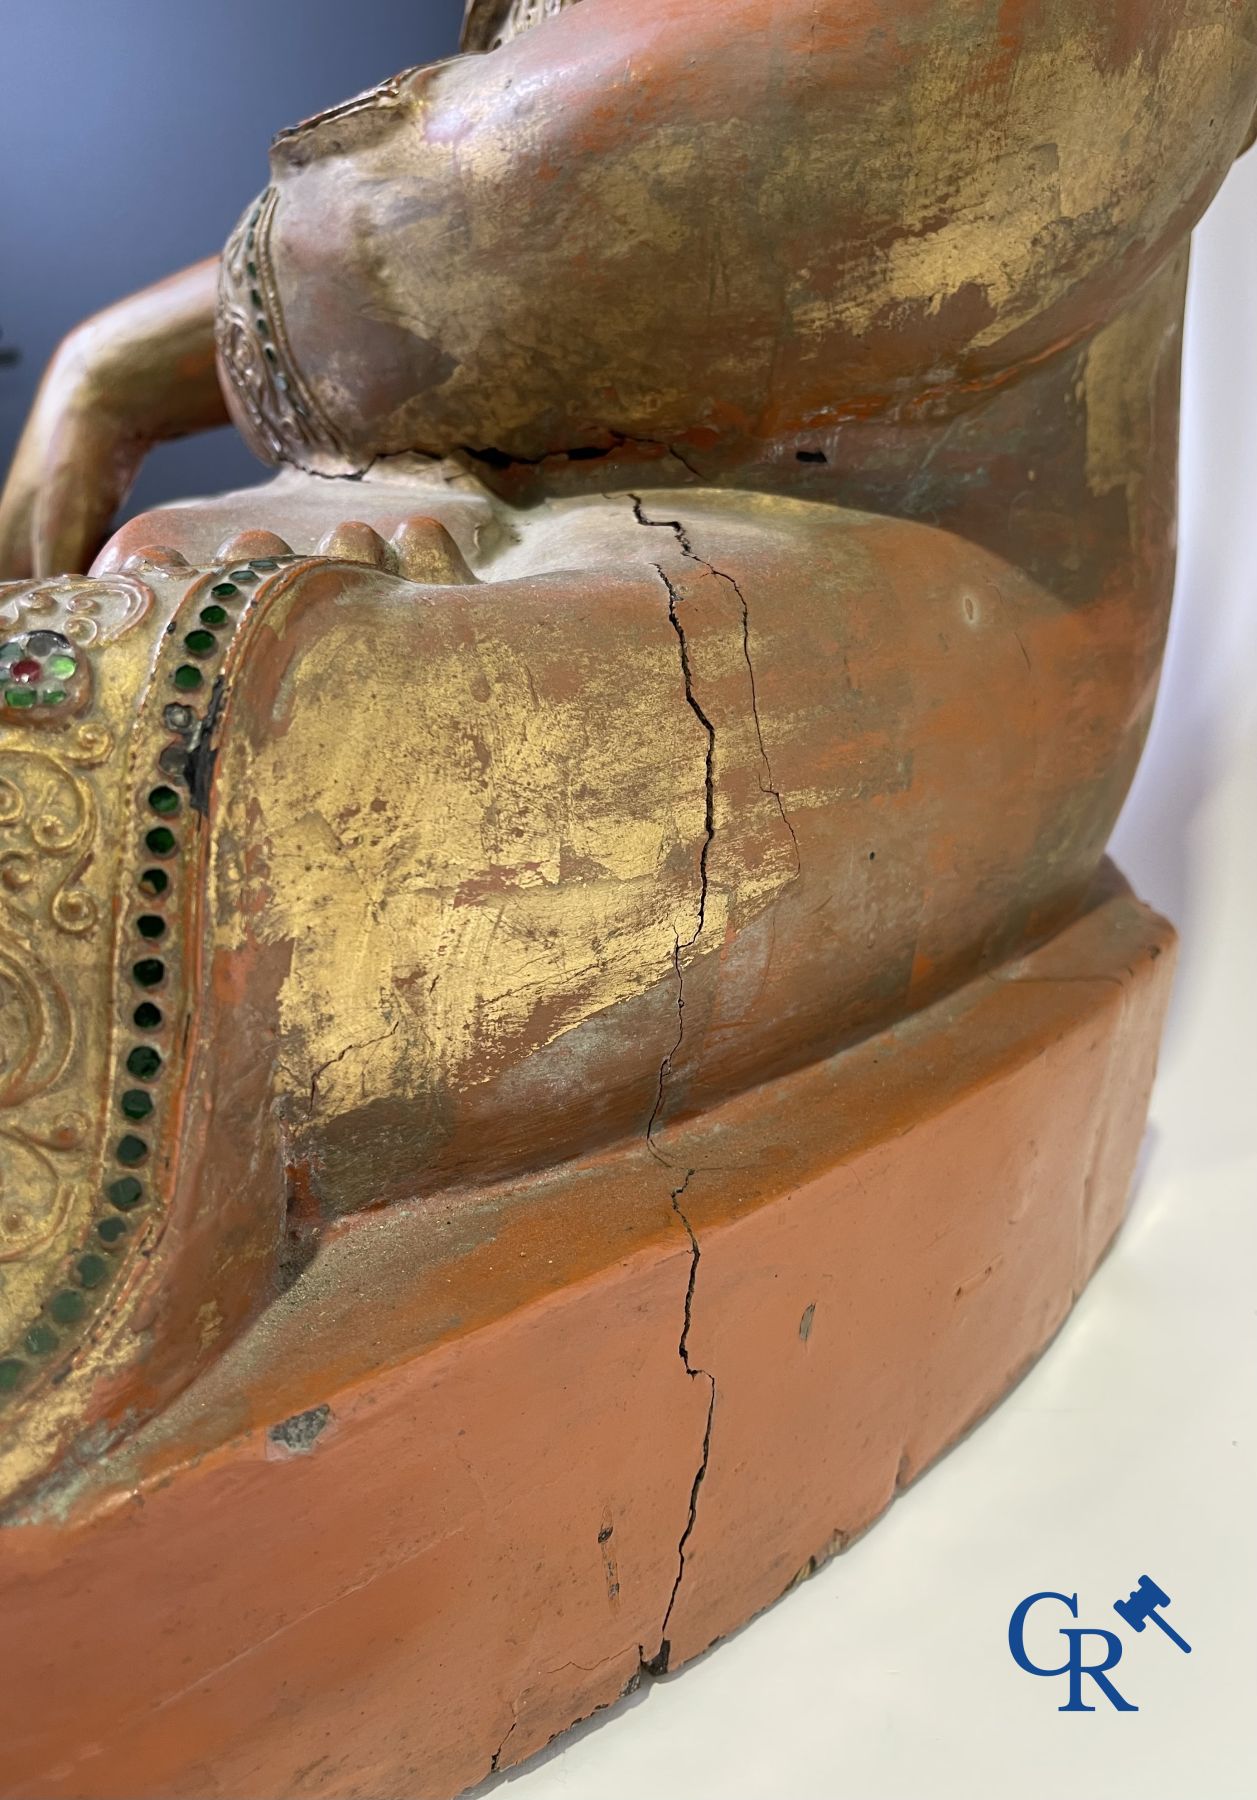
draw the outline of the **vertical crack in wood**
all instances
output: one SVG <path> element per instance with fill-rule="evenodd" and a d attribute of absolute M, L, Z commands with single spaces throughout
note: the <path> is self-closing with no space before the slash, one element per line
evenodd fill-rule
<path fill-rule="evenodd" d="M 695 1170 L 689 1169 L 681 1185 L 671 1195 L 672 1206 L 688 1237 L 691 1249 L 691 1261 L 684 1306 L 683 1325 L 678 1347 L 679 1356 L 689 1379 L 705 1381 L 709 1389 L 705 1425 L 699 1461 L 691 1486 L 687 1518 L 677 1547 L 678 1566 L 661 1628 L 659 1649 L 653 1658 L 642 1665 L 650 1675 L 664 1675 L 669 1667 L 671 1647 L 668 1631 L 686 1570 L 690 1541 L 696 1525 L 699 1497 L 709 1466 L 717 1391 L 715 1379 L 711 1372 L 692 1363 L 689 1353 L 689 1338 L 692 1324 L 694 1296 L 701 1250 L 690 1220 L 680 1203 Z"/>
<path fill-rule="evenodd" d="M 751 646 L 749 606 L 745 594 L 737 580 L 699 555 L 686 528 L 679 519 L 659 520 L 647 518 L 641 496 L 630 495 L 637 523 L 647 527 L 671 530 L 684 556 L 694 562 L 707 573 L 730 587 L 738 600 L 742 617 L 742 649 L 748 675 L 752 716 L 762 769 L 759 781 L 761 792 L 773 799 L 784 827 L 791 839 L 797 874 L 801 874 L 801 858 L 797 834 L 789 817 L 773 772 L 764 737 Z M 666 583 L 668 577 L 655 565 Z"/>
<path fill-rule="evenodd" d="M 677 986 L 677 1037 L 661 1063 L 654 1105 L 647 1127 L 647 1142 L 654 1153 L 654 1136 L 665 1102 L 668 1078 L 684 1037 L 684 976 L 683 953 L 696 944 L 704 929 L 709 888 L 709 856 L 715 833 L 715 770 L 716 736 L 714 725 L 696 697 L 686 635 L 678 613 L 679 594 L 663 569 L 654 565 L 668 595 L 670 622 L 678 639 L 686 702 L 703 728 L 706 738 L 704 792 L 704 834 L 699 860 L 699 890 L 695 931 L 688 940 L 676 938 L 673 955 Z"/>

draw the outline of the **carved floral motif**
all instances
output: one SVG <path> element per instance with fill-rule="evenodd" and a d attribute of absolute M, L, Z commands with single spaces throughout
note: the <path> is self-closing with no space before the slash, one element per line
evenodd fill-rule
<path fill-rule="evenodd" d="M 31 1253 L 57 1229 L 71 1200 L 70 1175 L 82 1173 L 73 1154 L 86 1148 L 86 1123 L 80 1118 L 56 1117 L 42 1128 L 33 1124 L 29 1103 L 48 1093 L 64 1074 L 74 1050 L 75 1015 L 65 988 L 47 951 L 58 933 L 77 938 L 92 934 L 99 924 L 99 905 L 80 880 L 96 848 L 100 818 L 95 794 L 84 773 L 107 759 L 113 740 L 101 727 L 84 722 L 53 749 L 36 737 L 0 742 L 0 1146 L 0 1262 Z"/>
<path fill-rule="evenodd" d="M 0 629 L 4 635 L 37 628 L 63 633 L 75 647 L 90 648 L 115 642 L 141 622 L 151 610 L 154 595 L 144 583 L 130 575 L 114 574 L 101 578 L 62 576 L 50 581 L 34 580 L 0 586 Z"/>
<path fill-rule="evenodd" d="M 100 719 L 73 717 L 91 704 L 94 686 L 90 652 L 118 640 L 149 615 L 154 597 L 146 584 L 121 574 L 98 581 L 78 576 L 0 586 L 0 657 L 6 681 L 0 699 L 0 1264 L 23 1260 L 55 1236 L 89 1171 L 91 1123 L 54 1091 L 75 1061 L 78 1039 L 75 1007 L 58 941 L 90 939 L 101 927 L 101 906 L 83 879 L 100 850 L 100 808 L 93 775 L 110 757 L 116 739 Z M 29 729 L 51 723 L 56 730 Z"/>

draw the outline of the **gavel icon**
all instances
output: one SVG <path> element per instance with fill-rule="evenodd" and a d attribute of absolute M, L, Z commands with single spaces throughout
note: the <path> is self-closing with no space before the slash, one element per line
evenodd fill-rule
<path fill-rule="evenodd" d="M 1125 1600 L 1119 1599 L 1114 1604 L 1114 1609 L 1126 1624 L 1137 1632 L 1142 1632 L 1149 1618 L 1184 1652 L 1191 1653 L 1191 1646 L 1159 1615 L 1156 1608 L 1170 1605 L 1170 1597 L 1146 1574 L 1141 1577 L 1137 1586 Z"/>

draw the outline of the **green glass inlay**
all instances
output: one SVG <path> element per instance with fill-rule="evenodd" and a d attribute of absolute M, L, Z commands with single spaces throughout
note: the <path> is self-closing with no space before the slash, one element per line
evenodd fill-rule
<path fill-rule="evenodd" d="M 163 816 L 173 815 L 178 812 L 180 804 L 179 795 L 167 785 L 160 785 L 149 791 L 148 803 L 153 810 Z"/>
<path fill-rule="evenodd" d="M 187 634 L 184 639 L 184 643 L 189 652 L 194 655 L 201 656 L 212 654 L 217 647 L 217 639 L 211 631 L 200 629 L 195 629 Z"/>
<path fill-rule="evenodd" d="M 53 1319 L 63 1325 L 73 1323 L 81 1319 L 85 1310 L 85 1304 L 82 1294 L 68 1289 L 57 1293 L 50 1302 L 48 1309 Z"/>
<path fill-rule="evenodd" d="M 40 1322 L 32 1327 L 27 1333 L 23 1345 L 31 1355 L 45 1355 L 50 1353 L 57 1347 L 59 1340 L 56 1333 L 47 1324 Z"/>
<path fill-rule="evenodd" d="M 241 568 L 231 570 L 229 576 L 231 582 L 241 584 L 251 584 L 256 582 L 258 578 L 256 572 L 250 567 L 246 566 Z"/>
<path fill-rule="evenodd" d="M 174 834 L 167 826 L 152 828 L 146 835 L 145 844 L 150 853 L 157 856 L 168 856 L 174 852 L 177 842 Z"/>
<path fill-rule="evenodd" d="M 45 689 L 40 691 L 40 704 L 46 706 L 57 706 L 63 704 L 68 697 L 66 691 L 62 689 Z"/>
<path fill-rule="evenodd" d="M 137 921 L 137 928 L 141 936 L 151 941 L 159 939 L 165 935 L 166 929 L 166 921 L 158 915 L 152 914 L 140 915 Z"/>
<path fill-rule="evenodd" d="M 124 1218 L 111 1216 L 100 1221 L 97 1226 L 98 1235 L 107 1244 L 116 1243 L 126 1232 L 128 1228 Z"/>
<path fill-rule="evenodd" d="M 28 1373 L 27 1365 L 16 1359 L 8 1358 L 0 1361 L 0 1392 L 10 1392 L 17 1388 L 25 1379 Z"/>
<path fill-rule="evenodd" d="M 268 572 L 275 570 L 279 567 L 279 559 L 273 558 L 255 558 L 251 560 L 251 566 L 254 570 Z"/>
<path fill-rule="evenodd" d="M 134 963 L 132 972 L 134 978 L 141 987 L 152 987 L 158 985 L 164 977 L 165 967 L 161 960 L 154 958 L 146 958 Z"/>
<path fill-rule="evenodd" d="M 129 1134 L 119 1140 L 115 1153 L 118 1161 L 125 1167 L 138 1166 L 148 1155 L 148 1144 L 137 1136 Z"/>
<path fill-rule="evenodd" d="M 80 1258 L 76 1266 L 77 1279 L 82 1286 L 89 1289 L 99 1285 L 109 1272 L 110 1265 L 104 1258 L 95 1253 L 88 1253 Z"/>
<path fill-rule="evenodd" d="M 138 1079 L 150 1081 L 156 1078 L 162 1066 L 161 1054 L 153 1046 L 142 1045 L 134 1048 L 129 1054 L 126 1064 L 128 1072 Z"/>
<path fill-rule="evenodd" d="M 212 598 L 217 599 L 236 597 L 239 592 L 231 580 L 214 585 L 210 591 Z"/>
<path fill-rule="evenodd" d="M 165 893 L 169 886 L 169 877 L 166 871 L 159 868 L 151 868 L 143 871 L 139 878 L 138 887 L 146 896 L 155 898 Z"/>
<path fill-rule="evenodd" d="M 143 1188 L 139 1180 L 132 1175 L 114 1180 L 106 1189 L 110 1203 L 121 1210 L 126 1211 L 137 1205 L 143 1197 Z"/>
<path fill-rule="evenodd" d="M 137 1028 L 141 1030 L 155 1030 L 160 1027 L 163 1021 L 163 1016 L 159 1007 L 149 1001 L 144 1001 L 137 1006 L 133 1014 L 133 1020 Z"/>
<path fill-rule="evenodd" d="M 150 1116 L 154 1108 L 154 1103 L 150 1093 L 140 1089 L 131 1089 L 124 1092 L 121 1098 L 121 1109 L 126 1117 L 135 1121 L 140 1121 Z"/>
<path fill-rule="evenodd" d="M 203 624 L 216 627 L 221 626 L 227 622 L 229 616 L 225 608 L 219 605 L 207 605 L 201 609 L 199 616 Z"/>
<path fill-rule="evenodd" d="M 5 695 L 6 704 L 17 709 L 30 708 L 36 704 L 36 694 L 33 689 L 25 687 L 6 688 Z"/>
<path fill-rule="evenodd" d="M 181 691 L 191 691 L 200 687 L 204 679 L 203 672 L 193 665 L 183 664 L 176 669 L 173 678 L 174 685 Z"/>
<path fill-rule="evenodd" d="M 75 674 L 77 670 L 77 661 L 73 656 L 62 653 L 51 656 L 45 663 L 45 673 L 59 679 L 67 679 Z"/>

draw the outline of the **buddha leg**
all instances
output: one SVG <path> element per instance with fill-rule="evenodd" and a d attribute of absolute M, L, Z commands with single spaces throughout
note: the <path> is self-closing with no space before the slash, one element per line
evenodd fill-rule
<path fill-rule="evenodd" d="M 290 537 L 242 529 L 218 558 L 195 549 L 223 523 L 214 506 L 153 516 L 129 531 L 176 536 L 86 580 L 10 589 L 5 702 L 8 1012 L 21 1023 L 3 1126 L 20 1149 L 5 1194 L 11 1265 L 4 1372 L 26 1424 L 10 1435 L 10 1485 L 27 1482 L 69 1441 L 104 1443 L 183 1385 L 258 1309 L 336 1217 L 447 1189 L 454 1203 L 615 1140 L 645 1135 L 834 1050 L 1049 935 L 1081 907 L 1142 737 L 1158 646 L 1130 630 L 1126 600 L 1071 609 L 1003 561 L 942 531 L 834 508 L 725 492 L 567 500 L 517 515 L 483 492 L 358 483 L 355 521 L 341 521 L 336 488 L 290 476 L 256 502 Z"/>

